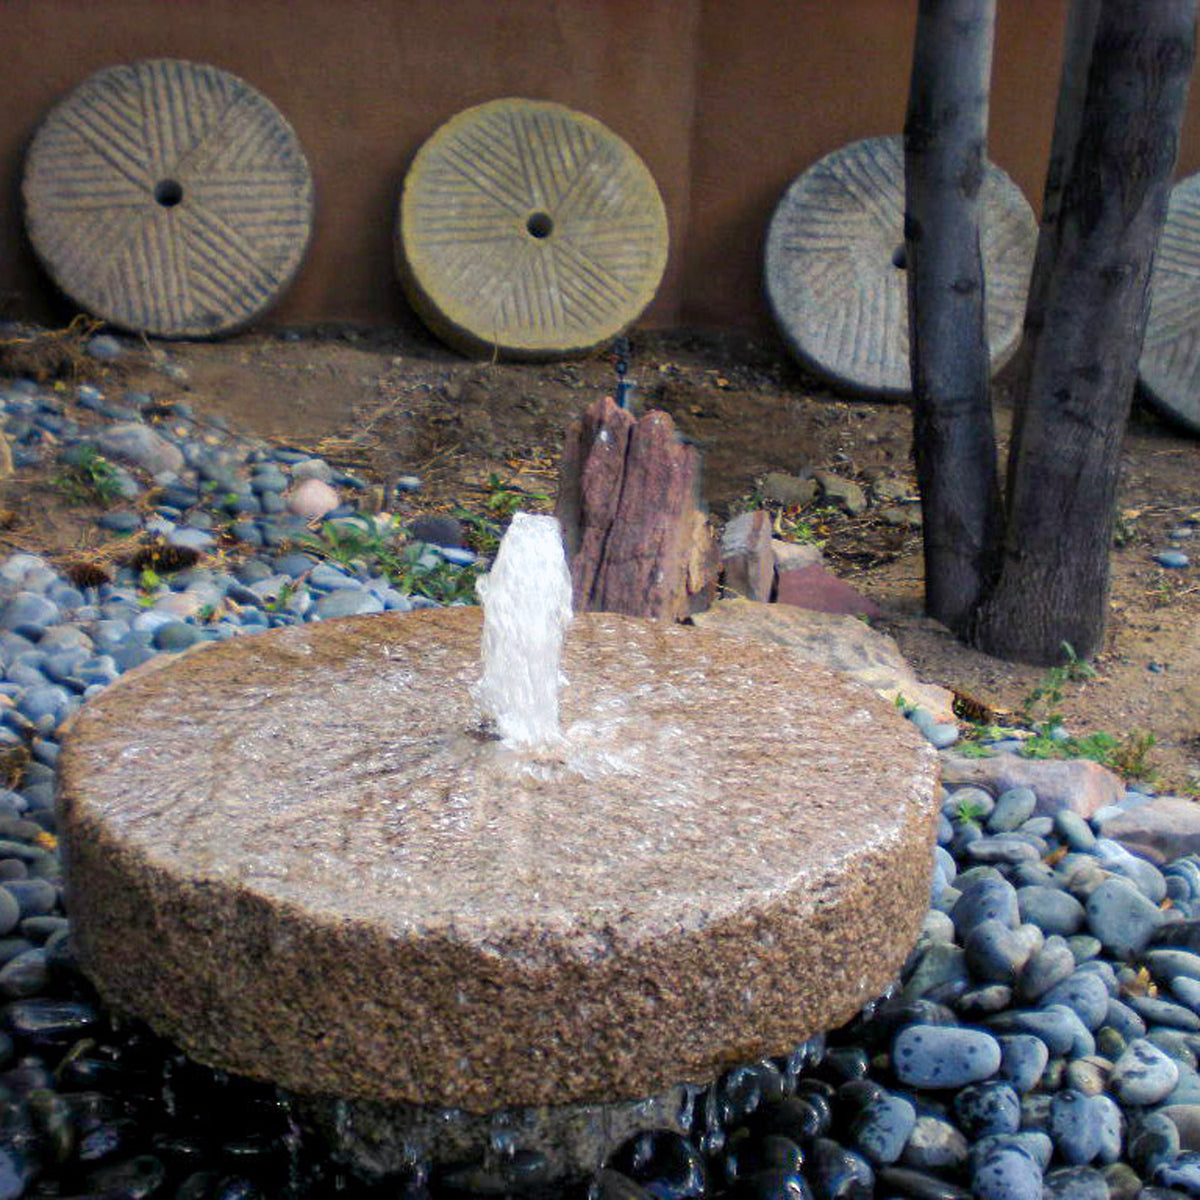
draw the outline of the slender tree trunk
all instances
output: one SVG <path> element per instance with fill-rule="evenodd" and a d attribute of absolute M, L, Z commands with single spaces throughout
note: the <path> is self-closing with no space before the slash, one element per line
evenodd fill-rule
<path fill-rule="evenodd" d="M 905 132 L 905 263 L 908 275 L 910 351 L 914 406 L 914 455 L 923 507 L 927 611 L 963 635 L 991 573 L 989 559 L 998 547 L 1001 525 L 995 442 L 989 395 L 990 364 L 986 333 L 984 278 L 979 232 L 980 198 L 986 163 L 986 138 L 995 0 L 920 0 Z"/>
<path fill-rule="evenodd" d="M 1055 236 L 1064 187 L 1082 122 L 1088 74 L 1096 25 L 1103 0 L 1071 0 L 1068 12 L 1051 150 L 1044 185 L 1039 235 L 1024 317 L 1024 337 L 1013 367 L 1013 395 L 1021 398 L 1028 394 L 1032 370 L 1031 348 L 1044 326 L 1046 293 L 1051 273 L 1056 242 Z M 1009 473 L 1008 488 L 1012 487 L 1011 472 L 1019 458 L 1023 429 L 1024 404 L 1019 404 L 1014 412 L 1008 460 Z"/>
<path fill-rule="evenodd" d="M 1087 70 L 1081 101 L 1068 98 L 1059 106 L 1055 144 L 1063 172 L 1050 178 L 1051 196 L 1032 293 L 1027 389 L 1017 396 L 1017 442 L 1010 456 L 1006 530 L 1000 577 L 977 611 L 973 638 L 983 650 L 1000 657 L 1043 664 L 1062 660 L 1064 642 L 1081 656 L 1091 656 L 1102 644 L 1108 599 L 1108 566 L 1121 443 L 1130 406 L 1148 309 L 1150 269 L 1165 212 L 1195 46 L 1196 0 L 1099 0 L 1098 12 L 1074 11 L 1073 20 L 1092 35 L 1090 53 L 1078 55 L 1079 70 Z"/>

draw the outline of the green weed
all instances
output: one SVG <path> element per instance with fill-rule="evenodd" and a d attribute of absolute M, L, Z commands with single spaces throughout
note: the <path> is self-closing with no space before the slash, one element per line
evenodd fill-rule
<path fill-rule="evenodd" d="M 967 798 L 956 803 L 955 817 L 959 822 L 977 823 L 984 814 L 985 810 L 981 803 Z"/>
<path fill-rule="evenodd" d="M 72 448 L 70 459 L 61 473 L 51 479 L 51 483 L 62 492 L 68 504 L 95 504 L 106 508 L 120 498 L 120 481 L 115 467 L 97 451 L 94 446 L 84 444 Z"/>
<path fill-rule="evenodd" d="M 1063 700 L 1065 684 L 1069 682 L 1083 682 L 1096 678 L 1096 671 L 1090 664 L 1079 659 L 1070 644 L 1064 641 L 1062 645 L 1065 658 L 1063 663 L 1048 670 L 1040 681 L 1023 700 L 1021 710 L 1026 719 L 1032 724 L 1050 728 L 1063 722 L 1058 706 Z"/>
<path fill-rule="evenodd" d="M 475 581 L 481 571 L 476 566 L 460 567 L 446 562 L 430 553 L 425 543 L 400 544 L 400 529 L 394 518 L 355 517 L 325 522 L 318 533 L 298 539 L 298 545 L 312 554 L 347 567 L 365 566 L 368 571 L 386 577 L 394 588 L 405 594 L 423 596 L 443 604 L 465 601 L 475 603 Z M 282 595 L 278 604 L 286 602 Z"/>

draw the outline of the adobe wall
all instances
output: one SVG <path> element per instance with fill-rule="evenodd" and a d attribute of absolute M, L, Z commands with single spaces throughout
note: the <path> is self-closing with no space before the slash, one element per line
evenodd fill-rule
<path fill-rule="evenodd" d="M 86 75 L 106 65 L 152 56 L 184 57 L 234 71 L 267 95 L 291 120 L 309 156 L 318 188 L 318 213 L 308 263 L 269 321 L 296 324 L 325 320 L 390 323 L 412 320 L 393 277 L 391 231 L 396 193 L 408 159 L 442 121 L 471 104 L 508 94 L 551 99 L 591 113 L 624 137 L 645 158 L 663 193 L 672 232 L 671 264 L 646 324 L 767 327 L 760 295 L 760 247 L 769 214 L 787 183 L 804 167 L 850 139 L 901 130 L 916 0 L 502 0 L 7 0 L 0 7 L 0 41 L 5 61 L 0 92 L 0 312 L 54 321 L 66 313 L 39 271 L 21 232 L 19 181 L 23 150 L 47 109 Z M 992 106 L 991 153 L 1036 204 L 1049 143 L 1065 0 L 1005 0 L 999 9 Z M 1200 94 L 1194 88 L 1180 170 L 1200 167 Z"/>

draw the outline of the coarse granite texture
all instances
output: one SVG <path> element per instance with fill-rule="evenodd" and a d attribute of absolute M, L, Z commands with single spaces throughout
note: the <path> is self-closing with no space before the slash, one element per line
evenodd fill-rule
<path fill-rule="evenodd" d="M 723 1066 L 785 1052 L 810 1035 L 842 1024 L 894 978 L 926 914 L 935 824 L 935 753 L 887 703 L 836 675 L 744 639 L 606 614 L 576 617 L 564 646 L 563 745 L 530 763 L 487 737 L 468 689 L 479 675 L 480 610 L 458 609 L 329 621 L 211 645 L 132 671 L 78 714 L 62 748 L 58 806 L 77 954 L 107 1003 L 140 1016 L 201 1060 L 309 1093 L 469 1109 L 628 1100 L 714 1077 Z"/>

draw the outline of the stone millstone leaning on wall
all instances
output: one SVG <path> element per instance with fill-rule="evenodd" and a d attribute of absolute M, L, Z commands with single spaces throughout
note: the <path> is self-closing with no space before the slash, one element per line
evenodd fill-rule
<path fill-rule="evenodd" d="M 34 251 L 57 286 L 87 313 L 128 330 L 168 338 L 213 337 L 228 334 L 252 322 L 281 297 L 301 267 L 311 235 L 315 195 L 308 163 L 294 131 L 280 112 L 248 83 L 215 67 L 170 59 L 154 59 L 105 69 L 87 78 L 49 113 L 35 135 L 25 161 L 23 191 L 26 224 Z"/>
<path fill-rule="evenodd" d="M 418 152 L 405 178 L 396 225 L 397 269 L 411 303 L 432 331 L 451 346 L 471 356 L 542 359 L 570 356 L 599 346 L 633 323 L 654 297 L 665 268 L 668 249 L 667 217 L 655 181 L 637 153 L 597 120 L 555 103 L 502 98 L 464 111 L 439 128 Z"/>
<path fill-rule="evenodd" d="M 899 398 L 910 394 L 907 300 L 903 234 L 904 171 L 902 138 L 894 136 L 865 139 L 840 148 L 805 170 L 787 189 L 771 220 L 765 246 L 765 288 L 771 311 L 788 345 L 807 366 L 843 387 Z M 1037 235 L 1037 220 L 1019 188 L 1003 171 L 989 162 L 982 189 L 981 246 L 986 277 L 988 334 L 993 372 L 1003 366 L 1018 346 Z"/>

